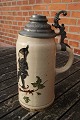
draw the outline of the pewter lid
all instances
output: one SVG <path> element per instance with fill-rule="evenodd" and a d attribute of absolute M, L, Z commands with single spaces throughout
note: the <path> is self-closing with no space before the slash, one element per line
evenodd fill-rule
<path fill-rule="evenodd" d="M 30 22 L 27 24 L 26 25 L 24 28 L 24 30 L 20 31 L 19 35 L 20 34 L 24 36 L 38 38 L 50 38 L 55 37 L 55 33 L 54 30 L 51 29 L 51 26 L 46 22 L 48 21 L 46 17 L 47 16 L 40 15 L 34 14 L 36 15 L 32 15 L 30 19 Z"/>

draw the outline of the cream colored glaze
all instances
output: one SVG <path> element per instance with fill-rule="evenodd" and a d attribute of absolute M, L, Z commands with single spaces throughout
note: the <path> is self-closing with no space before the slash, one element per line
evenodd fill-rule
<path fill-rule="evenodd" d="M 43 39 L 37 38 L 33 38 L 20 35 L 18 35 L 18 39 L 16 45 L 17 64 L 17 71 L 19 67 L 18 60 L 19 58 L 18 53 L 20 49 L 25 48 L 29 45 L 28 52 L 29 50 L 29 53 L 27 57 L 28 69 L 29 67 L 28 72 L 29 76 L 26 77 L 24 81 L 25 81 L 25 85 L 26 89 L 28 84 L 29 88 L 26 90 L 31 90 L 36 89 L 36 87 L 34 88 L 31 83 L 33 83 L 37 81 L 36 75 L 37 76 L 39 76 L 42 81 L 42 85 L 43 83 L 45 87 L 43 89 L 39 89 L 37 92 L 41 93 L 41 95 L 37 95 L 37 93 L 35 92 L 33 92 L 33 95 L 25 92 L 23 92 L 19 90 L 19 100 L 21 105 L 26 108 L 31 109 L 42 109 L 48 107 L 53 102 L 55 97 L 54 90 L 55 76 L 56 72 L 55 63 L 56 65 L 56 45 L 53 38 Z M 18 84 L 19 88 L 21 88 L 23 91 L 21 79 L 20 77 Z M 24 96 L 29 97 L 30 100 L 27 104 L 23 98 Z M 60 72 L 61 70 L 59 67 L 57 70 Z M 57 48 L 58 49 L 60 49 L 60 44 Z M 68 69 L 70 64 L 71 67 L 71 63 L 68 65 Z M 61 72 L 68 70 L 66 69 Z"/>
<path fill-rule="evenodd" d="M 29 89 L 34 89 L 31 83 L 36 82 L 36 76 L 39 76 L 41 78 L 42 82 L 42 83 L 46 83 L 43 85 L 46 86 L 42 89 L 41 89 L 37 91 L 41 93 L 41 95 L 37 95 L 37 94 L 35 91 L 33 95 L 28 93 L 27 92 L 27 96 L 26 93 L 19 90 L 19 100 L 22 105 L 30 109 L 40 109 L 44 108 L 48 106 L 53 102 L 54 98 L 54 89 L 55 73 L 55 66 L 56 50 L 56 46 L 54 40 L 55 39 L 46 39 L 32 38 L 19 35 L 18 38 L 18 40 L 16 46 L 17 50 L 16 48 L 17 56 L 17 63 L 18 63 L 18 53 L 21 48 L 25 48 L 28 44 L 29 46 L 29 53 L 27 57 L 28 67 L 29 67 L 28 72 L 29 76 L 26 77 L 25 82 L 25 86 L 29 85 Z M 30 101 L 27 103 L 26 104 L 23 98 L 25 96 L 26 96 L 30 98 Z M 19 84 L 22 85 L 21 80 L 19 80 Z M 17 64 L 17 68 L 18 68 L 18 64 Z"/>

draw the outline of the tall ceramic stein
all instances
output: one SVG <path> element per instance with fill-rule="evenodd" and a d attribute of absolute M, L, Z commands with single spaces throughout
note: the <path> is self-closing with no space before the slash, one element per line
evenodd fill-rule
<path fill-rule="evenodd" d="M 46 16 L 38 15 L 36 14 L 31 16 L 30 21 L 25 27 L 24 30 L 19 33 L 18 38 L 16 45 L 17 61 L 17 66 L 18 82 L 19 100 L 20 103 L 24 108 L 32 110 L 39 110 L 47 107 L 53 103 L 55 97 L 54 90 L 55 76 L 57 73 L 61 73 L 69 69 L 73 62 L 73 54 L 70 48 L 67 44 L 64 43 L 64 38 L 66 37 L 66 33 L 64 30 L 65 28 L 63 23 L 61 26 L 60 26 L 58 22 L 60 13 L 61 14 L 66 15 L 66 11 L 59 11 L 61 12 L 57 13 L 54 19 L 54 24 L 53 26 L 60 29 L 59 33 L 55 33 L 54 30 L 52 30 L 50 25 L 48 24 L 47 23 L 48 20 L 47 20 Z M 64 67 L 59 68 L 55 68 L 56 64 L 56 50 L 61 51 L 61 50 L 66 51 L 68 51 L 69 55 L 69 59 L 67 63 Z M 55 42 L 55 38 L 57 35 L 61 35 L 61 40 L 59 44 L 56 44 Z"/>

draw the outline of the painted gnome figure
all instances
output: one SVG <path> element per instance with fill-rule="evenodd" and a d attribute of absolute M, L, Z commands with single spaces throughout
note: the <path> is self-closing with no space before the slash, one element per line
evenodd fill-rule
<path fill-rule="evenodd" d="M 27 56 L 29 52 L 28 49 L 29 46 L 28 46 L 25 48 L 20 49 L 18 54 L 19 56 L 18 61 L 19 65 L 18 76 L 18 81 L 21 76 L 22 85 L 22 88 L 25 88 L 25 80 L 24 80 L 28 75 L 28 70 L 27 72 L 28 69 Z"/>
<path fill-rule="evenodd" d="M 52 24 L 54 27 L 59 29 L 60 30 L 59 33 L 55 33 L 55 31 L 51 29 L 51 25 L 50 26 L 47 22 L 48 21 L 46 17 L 46 16 L 36 14 L 31 16 L 30 21 L 25 27 L 18 35 L 18 39 L 16 45 L 17 63 L 18 84 L 19 100 L 20 103 L 22 107 L 23 107 L 30 110 L 35 110 L 40 111 L 38 110 L 43 109 L 49 106 L 53 103 L 55 97 L 54 88 L 55 78 L 56 74 L 62 73 L 70 68 L 73 62 L 73 55 L 72 50 L 71 50 L 69 45 L 64 43 L 64 39 L 66 38 L 66 34 L 64 24 L 60 25 L 59 24 L 59 20 L 60 20 L 59 16 L 60 14 L 67 15 L 67 12 L 62 10 L 63 11 L 58 12 L 55 17 L 54 20 L 54 24 Z M 66 64 L 66 65 L 60 68 L 56 68 L 56 51 L 67 51 L 69 54 L 69 59 Z M 59 44 L 55 43 L 55 37 L 59 35 L 61 35 L 60 42 Z"/>

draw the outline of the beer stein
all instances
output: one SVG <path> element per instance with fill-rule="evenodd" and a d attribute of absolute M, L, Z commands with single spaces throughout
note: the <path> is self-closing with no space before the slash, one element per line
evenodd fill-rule
<path fill-rule="evenodd" d="M 73 62 L 73 53 L 69 45 L 64 43 L 64 39 L 66 38 L 66 34 L 64 24 L 59 25 L 59 20 L 60 20 L 59 16 L 60 14 L 67 15 L 67 12 L 62 10 L 56 14 L 54 20 L 54 24 L 51 25 L 60 31 L 56 33 L 47 22 L 48 21 L 46 17 L 46 16 L 35 14 L 31 16 L 30 21 L 25 27 L 24 30 L 20 31 L 18 35 L 18 39 L 16 44 L 17 68 L 18 83 L 19 101 L 22 107 L 23 107 L 30 110 L 37 110 L 37 111 L 45 108 L 49 106 L 53 103 L 55 97 L 54 88 L 55 78 L 56 74 L 62 73 L 70 68 Z M 56 68 L 56 52 L 58 51 L 67 51 L 69 54 L 69 59 L 65 65 L 59 68 Z M 60 43 L 55 43 L 55 37 L 57 36 L 60 35 Z"/>

